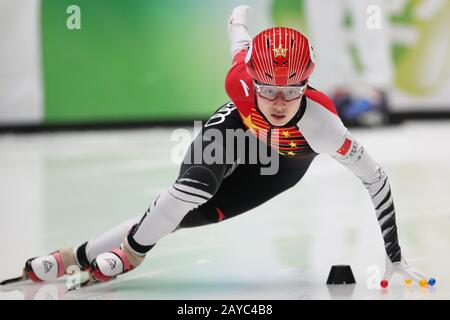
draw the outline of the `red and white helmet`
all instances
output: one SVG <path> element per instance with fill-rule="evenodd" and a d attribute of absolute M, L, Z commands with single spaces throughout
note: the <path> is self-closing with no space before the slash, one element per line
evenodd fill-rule
<path fill-rule="evenodd" d="M 299 32 L 293 29 L 282 27 L 277 27 L 264 30 L 254 37 L 246 55 L 245 62 L 247 71 L 253 79 L 260 83 L 280 86 L 300 84 L 309 78 L 314 69 L 314 53 L 307 38 Z"/>

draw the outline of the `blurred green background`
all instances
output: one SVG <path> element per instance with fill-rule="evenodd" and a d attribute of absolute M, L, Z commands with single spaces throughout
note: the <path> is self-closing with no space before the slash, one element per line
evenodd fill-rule
<path fill-rule="evenodd" d="M 223 1 L 217 0 L 164 1 L 136 0 L 39 0 L 39 22 L 37 26 L 41 55 L 39 59 L 42 82 L 42 103 L 33 98 L 25 103 L 14 102 L 15 96 L 30 97 L 28 93 L 20 88 L 29 80 L 12 79 L 8 74 L 0 77 L 8 83 L 13 83 L 17 91 L 9 94 L 7 88 L 0 96 L 0 115 L 10 113 L 12 121 L 5 118 L 6 123 L 23 118 L 33 110 L 38 115 L 30 117 L 46 124 L 189 120 L 205 118 L 228 100 L 224 88 L 224 80 L 231 63 L 226 25 L 229 16 L 235 6 L 242 4 L 240 0 Z M 405 110 L 443 106 L 447 111 L 450 67 L 449 50 L 450 2 L 444 2 L 426 19 L 417 14 L 430 1 L 420 0 L 406 0 L 400 9 L 390 15 L 391 26 L 401 31 L 406 29 L 416 35 L 416 40 L 408 42 L 392 40 L 394 75 L 391 96 L 394 109 Z M 244 2 L 252 7 L 249 26 L 251 36 L 269 26 L 286 26 L 296 28 L 309 35 L 310 31 L 305 0 L 249 0 Z M 70 14 L 66 12 L 69 5 L 77 5 L 81 10 L 81 30 L 70 30 L 65 26 Z M 357 51 L 349 50 L 349 55 L 353 58 L 355 71 L 359 68 Z M 343 16 L 343 27 L 351 25 L 352 16 Z M 17 65 L 34 58 L 30 55 L 13 63 Z M 19 16 L 23 9 L 15 7 L 14 14 Z M 313 83 L 321 88 L 320 78 Z M 33 35 L 29 33 L 21 38 L 25 39 Z M 25 112 L 18 112 L 20 106 Z"/>
<path fill-rule="evenodd" d="M 226 26 L 226 17 L 219 1 L 190 0 L 188 4 L 175 0 L 156 1 L 140 0 L 127 1 L 121 0 L 43 0 L 42 5 L 42 37 L 45 91 L 45 120 L 50 123 L 57 122 L 115 121 L 153 119 L 157 120 L 205 117 L 227 100 L 223 83 L 231 61 Z M 65 27 L 69 14 L 65 14 L 68 5 L 77 4 L 81 9 L 81 30 L 70 30 Z"/>

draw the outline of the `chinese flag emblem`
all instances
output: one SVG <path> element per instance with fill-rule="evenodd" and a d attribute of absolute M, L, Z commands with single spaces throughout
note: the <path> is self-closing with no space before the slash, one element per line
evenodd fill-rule
<path fill-rule="evenodd" d="M 345 155 L 348 151 L 350 148 L 352 141 L 346 138 L 343 144 L 337 151 L 337 153 L 342 154 L 340 155 Z"/>

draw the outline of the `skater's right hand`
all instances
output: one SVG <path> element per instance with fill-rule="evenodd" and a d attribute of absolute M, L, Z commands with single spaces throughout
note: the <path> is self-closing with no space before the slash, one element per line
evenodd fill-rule
<path fill-rule="evenodd" d="M 384 277 L 381 283 L 381 287 L 386 288 L 393 274 L 398 273 L 403 275 L 405 284 L 410 284 L 414 281 L 418 283 L 421 287 L 425 287 L 429 285 L 434 286 L 436 282 L 435 278 L 430 278 L 425 275 L 417 270 L 411 268 L 404 258 L 397 262 L 391 262 L 387 256 L 386 259 L 386 268 Z"/>
<path fill-rule="evenodd" d="M 247 26 L 247 17 L 248 15 L 251 11 L 251 7 L 247 5 L 241 5 L 239 6 L 234 8 L 232 13 L 228 21 L 228 31 L 232 25 L 235 24 L 241 24 L 239 25 Z"/>

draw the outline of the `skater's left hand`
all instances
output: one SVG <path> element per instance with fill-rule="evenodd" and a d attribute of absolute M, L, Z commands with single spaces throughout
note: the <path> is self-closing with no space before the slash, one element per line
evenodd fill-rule
<path fill-rule="evenodd" d="M 386 258 L 386 268 L 384 277 L 380 284 L 381 284 L 381 287 L 386 288 L 388 285 L 389 281 L 394 273 L 399 273 L 403 275 L 405 284 L 410 284 L 414 281 L 418 283 L 422 287 L 430 286 L 434 286 L 437 281 L 433 278 L 427 277 L 427 276 L 415 269 L 411 268 L 404 258 L 402 257 L 401 261 L 392 263 L 388 257 Z"/>
<path fill-rule="evenodd" d="M 234 24 L 240 24 L 244 26 L 247 26 L 247 18 L 249 14 L 252 10 L 250 6 L 246 5 L 242 5 L 234 8 L 232 13 L 228 20 L 228 28 L 229 28 Z"/>

